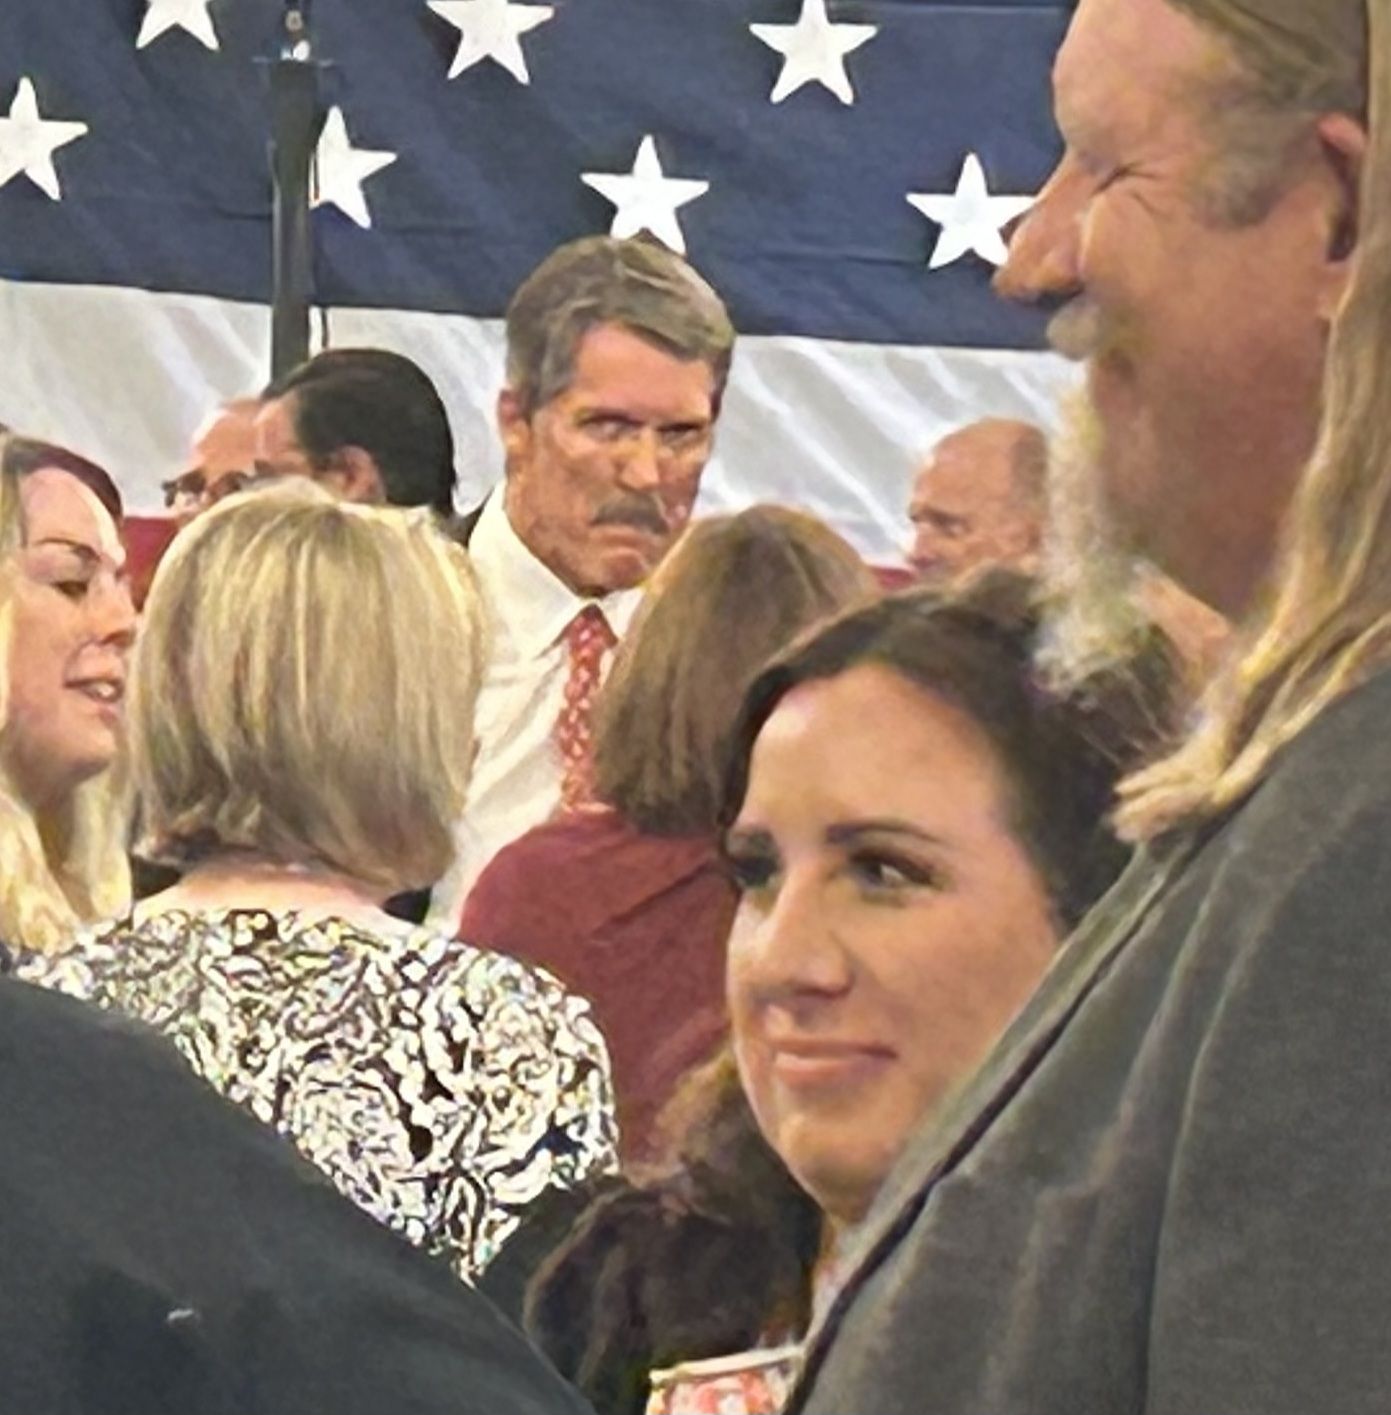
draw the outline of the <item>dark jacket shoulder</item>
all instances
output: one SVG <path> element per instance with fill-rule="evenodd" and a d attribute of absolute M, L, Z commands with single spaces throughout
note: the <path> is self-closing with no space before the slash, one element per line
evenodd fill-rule
<path fill-rule="evenodd" d="M 266 1415 L 287 1411 L 374 1415 L 386 1410 L 577 1415 L 586 1405 L 484 1299 L 355 1208 L 275 1134 L 212 1094 L 163 1040 L 114 1015 L 10 979 L 0 979 L 0 1287 L 0 1411 L 102 1415 L 139 1410 L 145 1415 Z"/>

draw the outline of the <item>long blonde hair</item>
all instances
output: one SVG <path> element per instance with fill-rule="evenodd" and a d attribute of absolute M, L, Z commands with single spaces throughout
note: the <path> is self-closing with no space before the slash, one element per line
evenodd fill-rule
<path fill-rule="evenodd" d="M 23 797 L 0 758 L 0 940 L 37 952 L 53 952 L 64 946 L 82 927 L 122 915 L 130 903 L 130 876 L 126 850 L 128 798 L 122 761 L 80 785 L 57 818 L 39 819 Z M 11 434 L 0 433 L 0 735 L 9 717 L 9 659 L 13 648 L 16 555 L 24 542 L 21 455 L 35 446 Z"/>
<path fill-rule="evenodd" d="M 1246 796 L 1267 772 L 1275 755 L 1339 697 L 1391 661 L 1391 0 L 1170 0 L 1224 35 L 1239 65 L 1272 103 L 1318 111 L 1344 111 L 1366 121 L 1369 139 L 1362 175 L 1358 240 L 1348 289 L 1328 338 L 1319 436 L 1288 513 L 1268 600 L 1244 630 L 1242 649 L 1211 687 L 1198 726 L 1178 751 L 1124 783 L 1118 821 L 1128 835 L 1139 840 L 1218 814 Z"/>

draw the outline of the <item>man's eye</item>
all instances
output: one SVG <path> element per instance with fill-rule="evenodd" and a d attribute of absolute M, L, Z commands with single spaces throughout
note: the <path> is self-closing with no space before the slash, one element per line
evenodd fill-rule
<path fill-rule="evenodd" d="M 703 425 L 682 425 L 662 429 L 661 435 L 662 445 L 675 450 L 683 450 L 697 445 L 703 440 L 706 430 Z"/>
<path fill-rule="evenodd" d="M 632 426 L 627 420 L 614 417 L 595 417 L 584 421 L 582 425 L 585 431 L 597 438 L 606 441 L 614 441 L 619 440 L 628 434 Z"/>
<path fill-rule="evenodd" d="M 1133 167 L 1126 165 L 1114 168 L 1099 182 L 1096 191 L 1098 195 L 1110 189 L 1133 172 Z"/>
<path fill-rule="evenodd" d="M 85 596 L 89 587 L 89 582 L 82 580 L 61 580 L 54 583 L 53 587 L 64 596 L 74 600 L 79 600 Z"/>

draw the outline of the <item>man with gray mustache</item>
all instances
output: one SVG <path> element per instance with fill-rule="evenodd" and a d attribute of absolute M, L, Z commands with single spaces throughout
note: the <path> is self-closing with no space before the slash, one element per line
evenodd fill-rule
<path fill-rule="evenodd" d="M 647 579 L 689 521 L 707 460 L 733 353 L 734 331 L 719 296 L 683 259 L 653 240 L 583 237 L 556 250 L 521 284 L 506 313 L 507 368 L 496 414 L 505 457 L 505 481 L 462 526 L 492 621 L 492 646 L 477 710 L 479 753 L 454 868 L 436 890 L 430 916 L 440 927 L 454 928 L 471 885 L 496 851 L 557 811 L 586 804 L 590 707 L 614 646 L 632 619 Z"/>
<path fill-rule="evenodd" d="M 833 1269 L 840 1287 L 811 1336 L 792 1412 L 837 1415 L 1369 1415 L 1391 1406 L 1391 460 L 1391 0 L 1079 0 L 1053 79 L 1066 155 L 1016 235 L 998 286 L 1007 296 L 1064 307 L 1057 342 L 1088 361 L 1078 454 L 1053 511 L 1051 563 L 1149 560 L 1239 626 L 1239 640 L 1185 742 L 1124 786 L 1119 821 L 1140 847 L 1135 865 L 1061 950 L 1041 986 L 974 1079 L 926 1120 Z M 1112 600 L 1124 578 L 1090 573 L 1067 585 L 1075 602 L 1049 648 L 1055 673 L 1105 646 L 1084 601 L 1101 584 Z"/>

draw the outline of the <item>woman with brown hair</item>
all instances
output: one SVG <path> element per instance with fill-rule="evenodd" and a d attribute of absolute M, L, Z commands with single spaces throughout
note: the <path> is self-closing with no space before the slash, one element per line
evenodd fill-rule
<path fill-rule="evenodd" d="M 595 740 L 596 809 L 570 813 L 536 828 L 499 854 L 473 888 L 461 922 L 460 937 L 542 965 L 590 1000 L 613 1061 L 622 1154 L 629 1163 L 649 1154 L 652 1122 L 676 1083 L 724 1035 L 723 946 L 738 898 L 718 854 L 718 814 L 729 743 L 744 691 L 763 664 L 811 624 L 874 592 L 869 572 L 852 548 L 814 517 L 774 506 L 698 522 L 685 536 L 656 575 L 599 700 Z"/>
<path fill-rule="evenodd" d="M 995 575 L 946 600 L 919 589 L 849 613 L 806 638 L 754 682 L 739 721 L 722 809 L 726 863 L 742 894 L 727 948 L 732 1048 L 693 1079 L 675 1120 L 672 1159 L 654 1177 L 601 1193 L 532 1279 L 523 1308 L 526 1326 L 559 1367 L 610 1415 L 640 1413 L 653 1369 L 735 1355 L 679 1374 L 686 1387 L 744 1379 L 743 1394 L 718 1407 L 755 1415 L 771 1410 L 796 1358 L 789 1352 L 835 1285 L 839 1243 L 861 1220 L 913 1129 L 972 1072 L 1034 987 L 1067 931 L 1118 875 L 1129 853 L 1106 824 L 1119 774 L 1166 742 L 1177 702 L 1173 654 L 1159 641 L 1131 666 L 1057 697 L 1031 669 L 1036 623 L 1025 580 Z"/>

